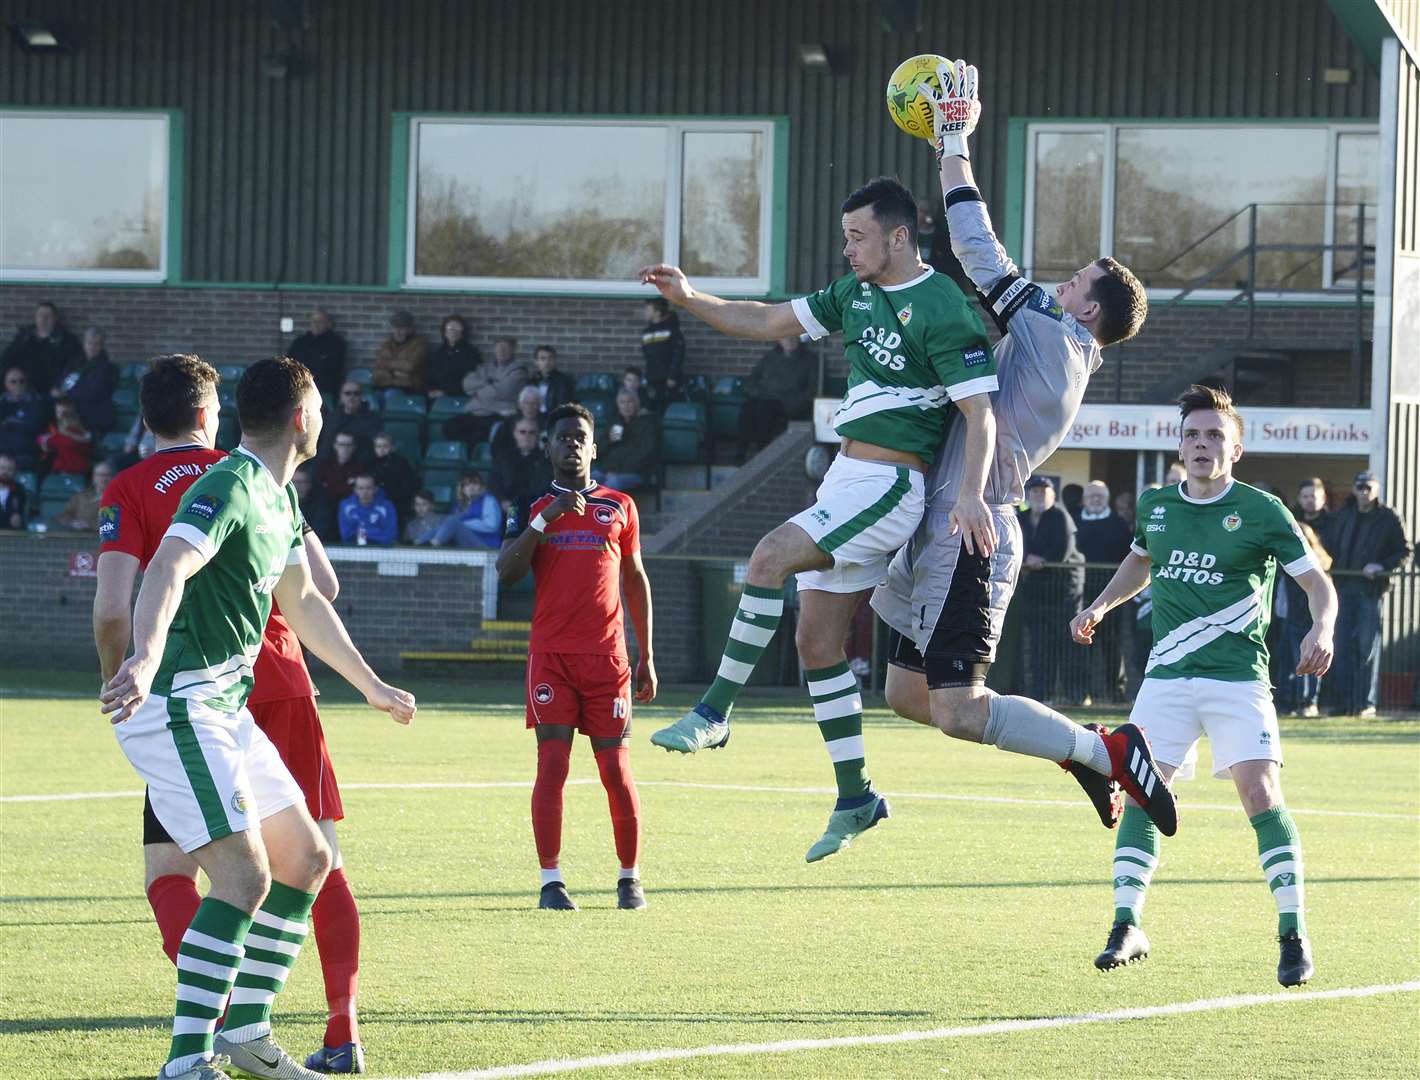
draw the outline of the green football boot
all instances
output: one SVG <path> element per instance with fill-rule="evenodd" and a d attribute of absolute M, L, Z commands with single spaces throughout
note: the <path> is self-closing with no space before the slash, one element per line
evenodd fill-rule
<path fill-rule="evenodd" d="M 727 745 L 730 735 L 729 721 L 704 703 L 700 703 L 673 724 L 652 734 L 650 742 L 668 751 L 692 754 L 702 749 L 718 749 Z"/>
<path fill-rule="evenodd" d="M 836 853 L 848 845 L 858 835 L 890 816 L 889 804 L 883 797 L 874 792 L 869 792 L 866 802 L 858 807 L 832 811 L 825 834 L 807 851 L 806 861 L 810 863 L 816 862 Z"/>

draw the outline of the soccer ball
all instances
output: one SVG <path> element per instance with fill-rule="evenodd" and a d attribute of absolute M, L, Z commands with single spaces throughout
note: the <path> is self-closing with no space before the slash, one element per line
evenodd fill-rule
<path fill-rule="evenodd" d="M 931 104 L 917 93 L 918 84 L 926 83 L 940 94 L 941 90 L 936 71 L 938 65 L 948 63 L 945 57 L 934 54 L 921 54 L 903 61 L 893 72 L 886 87 L 886 101 L 889 113 L 896 126 L 909 135 L 930 141 L 934 140 L 933 111 Z"/>

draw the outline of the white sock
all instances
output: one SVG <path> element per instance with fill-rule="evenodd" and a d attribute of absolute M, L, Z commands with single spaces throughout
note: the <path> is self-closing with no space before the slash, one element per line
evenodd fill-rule
<path fill-rule="evenodd" d="M 544 868 L 540 870 L 541 878 L 541 884 L 544 886 L 554 882 L 565 882 L 560 868 Z"/>
<path fill-rule="evenodd" d="M 1083 726 L 1076 725 L 1074 732 L 1074 747 L 1070 755 L 1071 759 L 1102 775 L 1110 776 L 1113 770 L 1107 747 L 1098 733 Z"/>
<path fill-rule="evenodd" d="M 618 880 L 635 879 L 639 879 L 639 867 L 633 866 L 629 868 L 621 866 Z"/>

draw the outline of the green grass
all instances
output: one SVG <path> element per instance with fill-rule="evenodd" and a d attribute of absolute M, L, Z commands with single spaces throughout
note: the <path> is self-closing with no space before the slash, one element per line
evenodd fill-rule
<path fill-rule="evenodd" d="M 807 867 L 802 854 L 822 830 L 832 796 L 811 791 L 733 791 L 728 786 L 827 789 L 832 774 L 803 698 L 761 695 L 746 700 L 731 749 L 687 759 L 654 752 L 645 738 L 691 699 L 673 691 L 659 706 L 638 710 L 633 762 L 641 786 L 648 912 L 614 910 L 615 860 L 604 798 L 587 744 L 578 742 L 567 799 L 564 862 L 580 914 L 539 913 L 526 788 L 348 790 L 341 840 L 363 918 L 362 1027 L 373 1075 L 398 1076 L 637 1050 L 911 1031 L 1107 1011 L 1243 994 L 1277 994 L 1275 914 L 1256 862 L 1255 840 L 1230 786 L 1209 779 L 1181 785 L 1182 829 L 1164 848 L 1145 918 L 1155 952 L 1147 962 L 1104 976 L 1091 967 L 1111 922 L 1110 841 L 1068 777 L 1051 766 L 956 742 L 872 710 L 867 731 L 872 775 L 894 798 L 892 819 L 834 859 Z M 0 805 L 0 1077 L 152 1077 L 164 1057 L 173 980 L 142 892 L 138 798 Z M 1400 993 L 1359 999 L 1279 1003 L 1118 1023 L 776 1055 L 722 1056 L 597 1071 L 593 1076 L 975 1076 L 1390 1077 L 1420 1070 L 1420 995 Z M 1295 808 L 1391 816 L 1296 815 L 1306 853 L 1308 915 L 1318 968 L 1315 991 L 1420 980 L 1420 723 L 1304 721 L 1283 724 L 1288 802 Z M 530 781 L 535 757 L 516 688 L 418 682 L 422 712 L 408 731 L 365 709 L 329 678 L 324 722 L 343 784 Z M 91 700 L 93 678 L 11 671 L 0 678 L 0 793 L 124 792 L 140 786 Z M 302 1056 L 319 1042 L 325 1011 L 313 944 L 278 1002 L 278 1037 Z M 974 802 L 972 796 L 1064 801 L 1062 805 Z"/>

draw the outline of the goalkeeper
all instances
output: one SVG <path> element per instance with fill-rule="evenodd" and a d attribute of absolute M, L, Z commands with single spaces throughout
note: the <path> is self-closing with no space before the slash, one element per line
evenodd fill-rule
<path fill-rule="evenodd" d="M 941 92 L 919 87 L 933 105 L 935 140 L 952 248 L 1004 336 L 996 346 L 999 389 L 992 394 L 997 436 L 984 494 L 997 532 L 994 552 L 969 548 L 947 524 L 958 499 L 965 452 L 963 427 L 954 424 L 926 480 L 926 511 L 911 541 L 893 558 L 886 583 L 875 589 L 871 605 L 892 630 L 886 697 L 897 713 L 960 739 L 1062 763 L 1084 787 L 1106 827 L 1113 827 L 1121 814 L 1117 782 L 1169 836 L 1177 829 L 1174 795 L 1153 766 L 1147 743 L 1138 727 L 1128 723 L 1111 734 L 1099 726 L 1084 727 L 1032 699 L 994 694 L 984 685 L 1023 558 L 1016 508 L 1031 473 L 1055 451 L 1075 420 L 1089 378 L 1101 364 L 1101 349 L 1134 336 L 1144 319 L 1147 305 L 1142 285 L 1129 270 L 1108 256 L 1089 263 L 1052 291 L 1022 277 L 997 240 L 970 167 L 967 140 L 980 115 L 976 68 L 960 60 L 938 67 Z"/>

